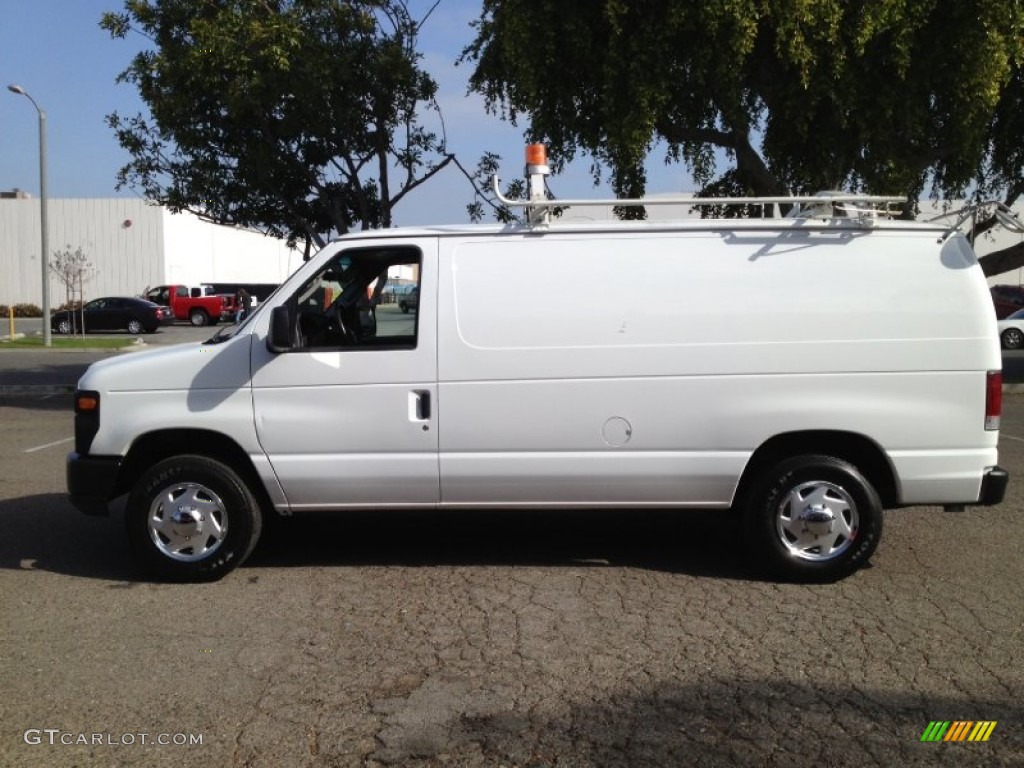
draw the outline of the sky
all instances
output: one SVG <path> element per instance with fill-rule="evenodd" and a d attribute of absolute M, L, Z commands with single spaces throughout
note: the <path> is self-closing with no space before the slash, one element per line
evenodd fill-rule
<path fill-rule="evenodd" d="M 146 110 L 133 85 L 116 83 L 117 76 L 149 41 L 136 34 L 117 41 L 98 26 L 103 12 L 123 10 L 122 0 L 0 0 L 0 190 L 22 189 L 37 197 L 39 193 L 38 115 L 29 100 L 7 90 L 8 83 L 22 86 L 47 114 L 48 196 L 53 197 L 137 197 L 133 189 L 116 190 L 116 173 L 129 160 L 104 120 L 113 111 L 127 117 Z M 466 94 L 470 65 L 456 66 L 456 59 L 473 37 L 469 23 L 479 15 L 479 0 L 442 0 L 422 31 L 420 45 L 424 68 L 439 82 L 439 95 L 450 149 L 471 169 L 485 150 L 502 156 L 500 176 L 507 181 L 523 175 L 523 130 L 486 113 L 481 97 Z M 466 222 L 465 205 L 472 200 L 468 184 L 456 170 L 447 170 L 414 192 L 395 211 L 398 226 Z M 558 197 L 611 197 L 609 189 L 592 187 L 588 158 L 577 159 L 563 174 L 549 181 Z M 683 167 L 666 168 L 657 157 L 649 164 L 649 193 L 674 192 L 692 189 Z M 434 0 L 409 0 L 410 9 L 419 18 Z"/>

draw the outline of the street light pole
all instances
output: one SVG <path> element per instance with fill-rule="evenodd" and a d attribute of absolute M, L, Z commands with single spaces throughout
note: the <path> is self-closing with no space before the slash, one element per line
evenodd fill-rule
<path fill-rule="evenodd" d="M 12 93 L 26 96 L 37 110 L 39 121 L 40 195 L 41 229 L 41 250 L 43 333 L 43 345 L 49 348 L 52 344 L 50 324 L 51 320 L 49 286 L 49 258 L 47 205 L 48 207 L 47 188 L 46 157 L 46 113 L 29 94 L 19 85 L 12 84 L 7 87 Z"/>

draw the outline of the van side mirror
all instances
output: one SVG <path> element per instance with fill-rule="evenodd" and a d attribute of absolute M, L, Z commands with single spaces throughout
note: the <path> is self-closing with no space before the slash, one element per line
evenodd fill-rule
<path fill-rule="evenodd" d="M 270 326 L 267 341 L 267 346 L 270 351 L 276 353 L 287 352 L 294 348 L 294 339 L 292 331 L 291 314 L 287 306 L 278 306 L 271 311 Z"/>

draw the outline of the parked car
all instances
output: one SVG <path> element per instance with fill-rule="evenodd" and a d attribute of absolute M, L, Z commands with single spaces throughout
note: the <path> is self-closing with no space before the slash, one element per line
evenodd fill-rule
<path fill-rule="evenodd" d="M 415 288 L 415 285 L 409 284 L 388 282 L 382 290 L 379 299 L 379 304 L 396 304 L 411 291 Z"/>
<path fill-rule="evenodd" d="M 127 330 L 130 334 L 153 333 L 162 325 L 171 325 L 175 317 L 170 309 L 147 300 L 130 297 L 105 297 L 92 300 L 84 305 L 82 312 L 60 311 L 53 314 L 51 318 L 51 328 L 55 333 L 68 334 L 80 329 L 84 317 L 84 328 L 85 332 Z"/>
<path fill-rule="evenodd" d="M 176 320 L 189 321 L 193 326 L 203 326 L 220 321 L 229 321 L 234 318 L 237 310 L 234 295 L 206 295 L 203 286 L 169 285 L 162 285 L 146 292 L 145 298 L 157 304 L 169 306 Z"/>
<path fill-rule="evenodd" d="M 407 313 L 411 310 L 416 310 L 418 307 L 418 287 L 413 287 L 408 293 L 400 297 L 398 302 L 400 310 L 404 313 Z"/>
<path fill-rule="evenodd" d="M 990 287 L 990 291 L 996 313 L 997 319 L 1005 319 L 1024 307 L 1024 287 L 1009 285 L 998 285 Z"/>
<path fill-rule="evenodd" d="M 1001 346 L 1005 349 L 1018 349 L 1024 346 L 1024 309 L 1017 311 L 1005 318 L 998 321 L 998 329 Z"/>

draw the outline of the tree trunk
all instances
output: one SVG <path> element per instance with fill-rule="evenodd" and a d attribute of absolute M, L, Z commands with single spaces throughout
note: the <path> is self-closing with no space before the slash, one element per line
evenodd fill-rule
<path fill-rule="evenodd" d="M 989 278 L 1024 266 L 1024 242 L 1003 249 L 978 258 L 984 273 Z"/>

